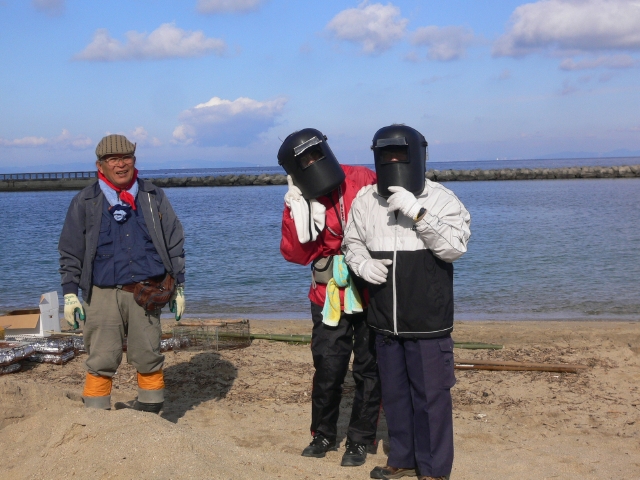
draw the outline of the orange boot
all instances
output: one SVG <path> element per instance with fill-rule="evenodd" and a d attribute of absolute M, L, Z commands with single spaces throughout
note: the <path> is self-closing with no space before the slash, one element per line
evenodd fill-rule
<path fill-rule="evenodd" d="M 85 384 L 83 392 L 83 401 L 86 408 L 95 408 L 109 410 L 111 407 L 111 400 L 112 378 L 103 376 L 98 376 L 88 373 L 86 373 Z"/>

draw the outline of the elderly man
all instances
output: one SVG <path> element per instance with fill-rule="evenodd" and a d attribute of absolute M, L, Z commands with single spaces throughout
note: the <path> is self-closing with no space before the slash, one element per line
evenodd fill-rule
<path fill-rule="evenodd" d="M 87 408 L 110 409 L 112 378 L 121 362 L 123 341 L 127 336 L 127 361 L 137 369 L 138 397 L 133 407 L 142 411 L 159 413 L 164 402 L 163 356 L 159 351 L 161 335 L 160 310 L 168 301 L 177 321 L 184 313 L 184 236 L 182 226 L 163 191 L 149 182 L 138 178 L 135 153 L 136 146 L 123 135 L 107 135 L 96 147 L 98 180 L 78 193 L 71 201 L 59 241 L 60 271 L 65 304 L 64 313 L 67 322 L 74 330 L 79 327 L 75 314 L 84 322 L 84 342 L 88 354 L 83 400 Z M 77 297 L 80 288 L 84 301 L 84 307 Z"/>

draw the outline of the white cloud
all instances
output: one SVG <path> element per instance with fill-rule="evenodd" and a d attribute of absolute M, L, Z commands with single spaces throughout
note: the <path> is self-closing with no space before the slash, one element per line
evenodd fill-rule
<path fill-rule="evenodd" d="M 640 2 L 633 0 L 542 0 L 522 5 L 515 9 L 510 20 L 510 29 L 496 41 L 493 47 L 493 55 L 518 57 L 539 51 L 552 50 L 585 52 L 607 50 L 640 50 Z"/>
<path fill-rule="evenodd" d="M 466 49 L 477 41 L 476 37 L 471 29 L 459 26 L 448 26 L 444 27 L 430 26 L 426 26 L 417 29 L 413 34 L 411 40 L 412 44 L 418 46 L 428 46 L 428 57 L 433 60 L 445 61 L 459 59 L 466 53 Z"/>
<path fill-rule="evenodd" d="M 173 143 L 225 146 L 242 146 L 247 145 L 257 139 L 258 135 L 264 132 L 274 125 L 276 119 L 282 112 L 287 100 L 281 97 L 276 99 L 262 102 L 244 97 L 232 101 L 214 97 L 207 102 L 200 104 L 181 113 L 180 119 L 183 123 L 174 129 L 173 136 Z"/>
<path fill-rule="evenodd" d="M 74 59 L 79 60 L 104 61 L 133 60 L 195 57 L 211 54 L 224 55 L 227 46 L 223 39 L 207 38 L 202 31 L 186 31 L 176 27 L 173 23 L 165 23 L 149 34 L 130 31 L 125 34 L 127 40 L 123 43 L 111 37 L 107 29 L 96 29 L 93 40 L 83 51 L 75 55 Z"/>
<path fill-rule="evenodd" d="M 65 4 L 64 0 L 32 0 L 32 6 L 36 9 L 40 11 L 45 13 L 50 16 L 56 16 L 62 14 L 64 10 Z"/>
<path fill-rule="evenodd" d="M 573 71 L 578 70 L 593 69 L 601 67 L 621 69 L 635 67 L 640 62 L 629 55 L 616 55 L 614 56 L 602 56 L 595 58 L 576 61 L 572 59 L 566 59 L 560 63 L 560 69 L 564 70 Z"/>
<path fill-rule="evenodd" d="M 228 13 L 243 13 L 257 9 L 265 0 L 198 0 L 197 7 L 198 12 L 205 14 Z"/>
<path fill-rule="evenodd" d="M 0 138 L 0 146 L 9 147 L 20 147 L 24 148 L 33 147 L 49 147 L 62 148 L 85 149 L 94 145 L 92 141 L 88 136 L 80 135 L 72 136 L 68 130 L 63 129 L 61 135 L 49 138 L 30 136 L 11 140 Z"/>
<path fill-rule="evenodd" d="M 162 142 L 158 138 L 154 137 L 150 137 L 148 133 L 144 127 L 140 126 L 129 132 L 130 133 L 120 132 L 111 132 L 109 131 L 105 132 L 105 135 L 109 135 L 115 133 L 126 136 L 128 140 L 134 143 L 138 146 L 148 146 L 157 147 L 162 145 Z"/>
<path fill-rule="evenodd" d="M 341 11 L 327 24 L 326 28 L 333 33 L 337 39 L 353 42 L 361 45 L 363 53 L 374 54 L 380 53 L 390 48 L 404 36 L 408 20 L 400 17 L 400 9 L 390 3 L 385 6 L 379 3 L 370 5 L 365 1 L 357 7 Z"/>

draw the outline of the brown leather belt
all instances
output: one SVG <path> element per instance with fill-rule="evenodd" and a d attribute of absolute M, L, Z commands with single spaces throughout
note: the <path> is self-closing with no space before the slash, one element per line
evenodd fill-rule
<path fill-rule="evenodd" d="M 127 292 L 133 293 L 137 284 L 135 282 L 134 284 L 130 284 L 124 285 L 121 286 L 121 290 Z"/>

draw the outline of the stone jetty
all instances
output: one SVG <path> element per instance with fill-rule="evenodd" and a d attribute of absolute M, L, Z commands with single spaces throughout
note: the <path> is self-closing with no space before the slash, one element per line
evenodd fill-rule
<path fill-rule="evenodd" d="M 622 178 L 640 177 L 640 165 L 625 166 L 599 167 L 598 166 L 553 168 L 519 169 L 465 170 L 428 170 L 426 177 L 439 182 L 464 181 L 530 180 L 571 179 Z M 177 187 L 204 187 L 268 185 L 287 185 L 286 176 L 282 174 L 243 175 L 236 175 L 149 178 L 153 183 L 162 188 Z M 69 178 L 25 179 L 7 178 L 0 180 L 0 191 L 78 190 L 94 182 L 96 178 Z"/>

